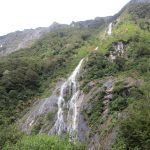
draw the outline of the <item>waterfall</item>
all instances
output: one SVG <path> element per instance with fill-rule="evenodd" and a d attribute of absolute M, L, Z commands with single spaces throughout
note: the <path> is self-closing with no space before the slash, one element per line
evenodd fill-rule
<path fill-rule="evenodd" d="M 109 25 L 107 34 L 110 35 L 112 34 L 112 23 L 109 24 Z"/>
<path fill-rule="evenodd" d="M 98 46 L 93 50 L 97 51 L 99 47 Z"/>
<path fill-rule="evenodd" d="M 65 102 L 64 97 L 63 99 L 64 96 L 63 91 L 64 93 L 64 89 L 66 86 L 66 81 L 61 87 L 60 91 L 60 95 L 58 99 L 58 106 L 57 119 L 54 126 L 56 130 L 57 133 L 59 134 L 63 133 L 61 132 L 64 131 L 66 127 L 63 116 L 63 109 Z"/>
<path fill-rule="evenodd" d="M 80 92 L 79 87 L 78 78 L 80 70 L 83 60 L 84 59 L 82 59 L 77 66 L 68 79 L 61 85 L 59 98 L 58 99 L 58 104 L 57 102 L 58 107 L 57 118 L 53 127 L 50 131 L 49 134 L 50 134 L 54 133 L 59 135 L 64 132 L 68 132 L 71 138 L 75 138 L 74 137 L 75 132 L 77 132 L 78 122 L 79 113 L 78 106 L 78 100 L 80 96 Z M 67 106 L 68 111 L 67 112 L 67 121 L 65 121 L 65 114 L 64 110 Z M 66 103 L 66 99 L 65 99 L 68 94 L 69 95 L 69 99 Z"/>

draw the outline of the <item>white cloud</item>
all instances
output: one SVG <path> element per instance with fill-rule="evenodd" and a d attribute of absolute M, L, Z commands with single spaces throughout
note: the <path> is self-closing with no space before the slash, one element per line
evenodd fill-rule
<path fill-rule="evenodd" d="M 42 26 L 48 26 L 53 22 L 55 21 L 61 23 L 69 23 L 72 21 L 77 21 L 95 18 L 95 17 L 100 16 L 105 16 L 112 15 L 118 12 L 129 0 L 0 0 L 0 35 L 2 35 L 13 31 L 26 29 L 27 28 L 34 28 Z"/>

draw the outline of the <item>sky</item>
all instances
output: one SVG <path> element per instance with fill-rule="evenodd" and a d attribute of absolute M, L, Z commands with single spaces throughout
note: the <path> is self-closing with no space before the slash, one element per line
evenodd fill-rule
<path fill-rule="evenodd" d="M 54 22 L 69 24 L 73 21 L 81 21 L 89 19 L 93 19 L 96 17 L 101 17 L 113 15 L 119 11 L 124 5 L 130 1 L 131 0 L 0 0 L 0 35 L 5 35 L 5 34 L 19 30 L 27 29 L 39 27 L 48 27 Z"/>

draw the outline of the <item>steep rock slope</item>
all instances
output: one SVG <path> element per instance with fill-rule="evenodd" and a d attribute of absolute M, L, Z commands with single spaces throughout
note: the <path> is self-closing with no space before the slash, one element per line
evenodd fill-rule
<path fill-rule="evenodd" d="M 129 3 L 131 4 L 142 3 L 150 3 L 150 0 L 133 0 Z"/>
<path fill-rule="evenodd" d="M 134 38 L 138 35 L 138 42 L 142 42 L 145 38 L 145 43 L 148 39 L 148 28 L 140 29 L 141 25 L 133 22 L 132 18 L 137 12 L 131 12 L 133 6 L 137 11 L 141 11 L 139 7 L 136 8 L 137 5 L 127 7 L 123 13 L 119 16 L 119 20 L 114 20 L 108 27 L 106 36 L 100 43 L 102 49 L 106 49 L 105 53 L 103 54 L 97 49 L 89 55 L 87 60 L 85 59 L 84 65 L 80 81 L 81 87 L 79 87 L 83 90 L 84 96 L 80 108 L 80 116 L 78 116 L 82 121 L 78 123 L 78 128 L 76 131 L 76 135 L 78 136 L 78 140 L 82 140 L 89 141 L 88 149 L 92 150 L 103 149 L 110 149 L 115 142 L 115 140 L 118 136 L 119 130 L 119 122 L 126 119 L 128 115 L 128 107 L 133 103 L 135 103 L 135 100 L 139 101 L 145 97 L 139 87 L 142 87 L 144 83 L 143 79 L 140 79 L 141 74 L 137 72 L 136 68 L 129 67 L 128 64 L 133 59 L 137 60 L 133 57 L 132 58 L 131 52 L 132 44 L 136 44 L 136 40 Z M 133 76 L 131 71 L 136 72 L 136 78 L 131 76 Z M 83 132 L 82 139 L 80 136 L 81 130 Z M 145 16 L 142 17 L 140 16 L 144 22 Z M 146 37 L 141 37 L 144 33 Z M 132 16 L 126 16 L 127 13 Z M 136 50 L 132 53 L 136 54 Z M 33 130 L 36 127 L 32 126 Z M 136 18 L 137 21 L 140 18 Z M 77 102 L 78 100 L 77 96 L 76 98 Z M 118 144 L 116 148 L 119 148 Z M 42 125 L 40 128 L 43 129 Z M 56 119 L 58 117 L 53 117 Z M 137 65 L 135 62 L 135 66 Z M 131 70 L 128 72 L 127 70 Z"/>
<path fill-rule="evenodd" d="M 35 42 L 43 36 L 51 31 L 60 29 L 65 28 L 72 28 L 70 27 L 77 28 L 98 28 L 111 20 L 112 17 L 98 17 L 93 20 L 81 21 L 77 22 L 73 22 L 69 25 L 61 24 L 59 24 L 55 22 L 49 27 L 43 27 L 35 29 L 27 29 L 23 31 L 18 31 L 11 33 L 8 34 L 3 36 L 0 36 L 0 56 L 3 56 L 11 53 L 17 50 L 19 50 L 23 48 L 28 48 L 32 46 Z"/>
<path fill-rule="evenodd" d="M 23 48 L 27 48 L 32 46 L 34 42 L 44 35 L 46 33 L 52 30 L 66 27 L 68 25 L 63 25 L 63 24 L 61 25 L 57 23 L 53 23 L 50 27 L 31 29 L 27 29 L 23 31 L 18 31 L 11 33 L 8 34 L 0 37 L 0 56 L 2 56 L 6 55 L 15 51 Z"/>
<path fill-rule="evenodd" d="M 1 48 L 0 49 L 0 55 L 6 55 L 19 49 L 31 46 L 35 40 L 40 38 L 43 33 L 47 31 L 45 30 L 47 29 L 41 28 L 33 30 L 31 29 L 32 30 L 17 31 L 13 33 L 8 34 L 4 36 L 1 36 L 0 39 Z"/>

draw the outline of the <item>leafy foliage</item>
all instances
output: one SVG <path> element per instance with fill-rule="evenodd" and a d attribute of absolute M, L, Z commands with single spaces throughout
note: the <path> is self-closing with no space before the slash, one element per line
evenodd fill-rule
<path fill-rule="evenodd" d="M 85 80 L 86 80 L 88 81 L 84 81 L 87 82 L 95 79 L 99 79 L 105 76 L 109 76 L 114 74 L 116 71 L 115 64 L 112 63 L 107 60 L 104 56 L 104 55 L 98 52 L 93 52 L 92 54 L 91 52 L 88 58 L 88 61 L 85 66 L 85 69 L 86 71 L 84 75 L 85 76 Z"/>
<path fill-rule="evenodd" d="M 84 116 L 84 117 L 88 123 L 90 130 L 91 130 L 90 135 L 91 136 L 95 133 L 97 132 L 99 124 L 100 124 L 101 120 L 101 115 L 103 111 L 103 101 L 102 99 L 104 95 L 104 92 L 102 91 L 99 93 L 98 93 L 92 97 L 90 101 L 91 105 L 92 106 L 90 106 L 82 111 L 82 112 Z"/>
<path fill-rule="evenodd" d="M 107 36 L 99 40 L 96 35 L 97 30 L 92 29 L 66 28 L 53 31 L 49 33 L 41 39 L 36 42 L 31 48 L 23 49 L 5 57 L 1 58 L 0 63 L 0 130 L 0 149 L 10 150 L 11 149 L 20 149 L 24 150 L 31 149 L 52 149 L 56 150 L 60 149 L 71 150 L 85 149 L 85 147 L 77 143 L 77 144 L 70 143 L 67 138 L 63 139 L 58 137 L 51 137 L 44 135 L 23 136 L 14 126 L 7 126 L 17 120 L 22 115 L 21 112 L 32 104 L 34 99 L 40 97 L 49 95 L 50 93 L 49 89 L 53 87 L 57 80 L 65 76 L 72 71 L 80 59 L 88 55 L 88 61 L 85 62 L 84 66 L 84 70 L 81 78 L 82 88 L 87 94 L 89 91 L 88 83 L 92 81 L 98 81 L 106 77 L 113 76 L 123 79 L 130 76 L 134 77 L 136 79 L 141 79 L 144 83 L 144 88 L 133 86 L 126 87 L 123 82 L 120 82 L 115 85 L 113 92 L 113 97 L 109 104 L 110 115 L 115 115 L 125 110 L 129 110 L 126 119 L 121 122 L 119 135 L 112 149 L 115 150 L 148 150 L 150 146 L 150 140 L 149 142 L 150 132 L 149 128 L 150 122 L 149 104 L 145 101 L 150 99 L 149 89 L 150 75 L 150 42 L 149 44 L 150 30 L 150 5 L 140 4 L 137 5 L 132 5 L 127 9 L 125 8 L 120 17 L 120 21 L 114 21 L 113 31 L 111 36 Z M 82 111 L 91 131 L 90 136 L 92 136 L 99 131 L 103 109 L 103 92 L 101 92 L 90 99 L 90 106 Z M 124 45 L 124 55 L 120 57 L 119 55 L 113 63 L 108 59 L 109 51 L 115 51 L 113 44 L 121 41 Z M 33 128 L 32 134 L 36 134 L 41 127 L 43 121 L 42 119 L 52 122 L 54 114 L 48 114 L 45 118 L 39 119 L 39 123 Z M 93 52 L 89 52 L 96 47 L 94 46 L 99 46 L 98 50 Z M 114 128 L 112 119 L 112 123 L 110 129 Z"/>
<path fill-rule="evenodd" d="M 34 97 L 39 95 L 44 92 L 43 89 L 49 88 L 49 85 L 46 85 L 47 80 L 52 83 L 52 80 L 57 78 L 57 76 L 62 76 L 69 72 L 69 67 L 68 63 L 72 60 L 76 61 L 74 65 L 79 61 L 80 57 L 82 57 L 87 53 L 79 54 L 80 49 L 79 48 L 84 45 L 91 35 L 89 31 L 77 29 L 62 29 L 57 31 L 51 32 L 41 39 L 30 48 L 21 50 L 1 59 L 0 62 L 0 110 L 8 110 L 8 117 L 9 115 L 13 116 L 15 114 L 14 110 L 16 109 L 17 112 L 22 110 L 27 103 L 26 101 Z M 78 58 L 75 58 L 74 55 L 78 56 Z M 74 66 L 71 66 L 70 69 L 71 70 Z M 46 86 L 48 87 L 42 87 Z"/>
<path fill-rule="evenodd" d="M 127 102 L 125 98 L 121 97 L 117 97 L 115 100 L 114 99 L 110 105 L 110 111 L 120 111 L 127 107 Z"/>
<path fill-rule="evenodd" d="M 17 119 L 23 115 L 22 112 L 28 107 L 39 97 L 44 97 L 50 94 L 50 87 L 52 88 L 58 79 L 63 77 L 70 73 L 77 64 L 81 58 L 88 54 L 89 48 L 88 42 L 91 36 L 91 31 L 89 30 L 71 28 L 69 29 L 64 29 L 56 30 L 52 32 L 48 33 L 43 38 L 39 40 L 30 48 L 20 50 L 0 59 L 0 120 L 1 118 L 0 124 L 1 132 L 10 135 L 8 134 L 12 131 L 16 137 L 15 132 L 6 124 L 13 124 Z M 6 141 L 1 143 L 1 147 L 7 140 L 6 136 L 2 133 L 0 137 Z M 35 135 L 40 126 L 40 124 L 34 128 L 36 129 L 33 132 Z M 9 129 L 5 131 L 5 125 Z M 49 118 L 53 116 L 49 116 Z"/>
<path fill-rule="evenodd" d="M 36 136 L 24 136 L 21 140 L 16 143 L 18 144 L 12 145 L 7 144 L 3 149 L 4 150 L 19 150 L 17 149 L 22 150 L 29 150 L 27 149 L 38 150 L 36 149 L 41 150 L 60 150 L 58 149 L 65 150 L 84 150 L 85 148 L 85 146 L 78 143 L 75 144 L 73 143 L 68 142 L 68 139 L 66 138 L 63 139 L 56 136 L 51 136 L 51 137 L 47 135 L 40 135 Z"/>
<path fill-rule="evenodd" d="M 9 126 L 5 125 L 7 126 L 3 127 L 1 125 L 0 130 L 1 128 L 0 137 L 0 148 L 1 150 L 4 146 L 5 145 L 9 143 L 10 144 L 16 144 L 17 141 L 22 138 L 23 134 L 19 131 L 18 130 L 14 125 Z"/>
<path fill-rule="evenodd" d="M 146 4 L 142 3 L 144 4 L 140 4 L 132 5 L 128 8 L 128 11 L 132 17 L 132 22 L 135 18 L 136 20 L 141 18 L 150 19 L 150 15 L 149 17 L 150 11 L 150 5 Z"/>
<path fill-rule="evenodd" d="M 144 100 L 142 100 L 134 103 L 133 104 L 131 108 L 130 106 L 130 111 L 129 115 L 131 115 L 124 121 L 122 121 L 120 129 L 119 137 L 118 138 L 115 145 L 114 146 L 113 150 L 117 149 L 121 149 L 122 146 L 124 150 L 129 149 L 129 150 L 134 149 L 143 150 L 148 150 L 150 146 L 149 136 L 150 136 L 149 126 L 150 122 L 150 111 L 148 103 Z"/>

